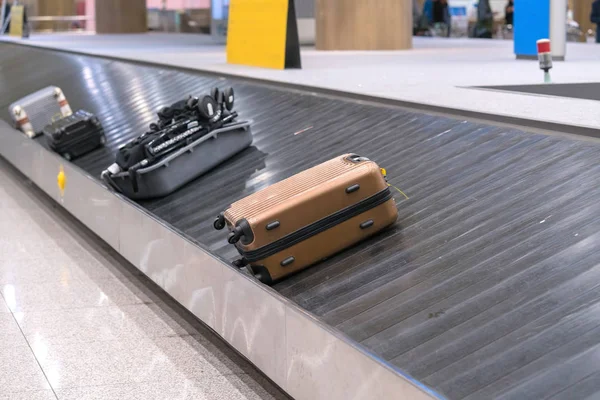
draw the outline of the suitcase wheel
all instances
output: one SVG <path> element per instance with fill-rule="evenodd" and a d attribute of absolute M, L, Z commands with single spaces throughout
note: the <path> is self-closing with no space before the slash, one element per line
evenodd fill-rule
<path fill-rule="evenodd" d="M 220 117 L 220 112 L 218 102 L 214 100 L 211 96 L 205 96 L 197 103 L 197 109 L 200 116 L 214 123 L 213 119 Z M 219 113 L 217 116 L 217 111 L 219 111 Z"/>
<path fill-rule="evenodd" d="M 240 239 L 242 235 L 241 229 L 237 229 L 240 227 L 236 227 L 233 231 L 232 230 L 228 236 L 228 242 L 229 244 L 233 244 L 237 243 Z"/>
<path fill-rule="evenodd" d="M 73 158 L 72 157 L 70 153 L 65 153 L 63 154 L 63 158 L 64 158 L 68 161 L 69 161 Z"/>
<path fill-rule="evenodd" d="M 233 88 L 229 87 L 224 92 L 224 100 L 225 106 L 228 111 L 232 111 L 234 104 L 234 93 Z"/>
<path fill-rule="evenodd" d="M 234 244 L 241 240 L 242 244 L 247 245 L 254 241 L 254 235 L 250 226 L 246 219 L 240 219 L 236 224 L 235 228 L 232 229 L 228 237 L 228 241 L 230 244 Z"/>
<path fill-rule="evenodd" d="M 216 87 L 212 89 L 211 92 L 210 96 L 217 102 L 219 102 L 220 90 Z"/>
<path fill-rule="evenodd" d="M 273 280 L 267 268 L 266 268 L 262 265 L 248 265 L 247 268 L 250 273 L 257 279 L 264 284 L 269 285 L 273 284 Z"/>
<path fill-rule="evenodd" d="M 222 230 L 225 226 L 225 220 L 223 214 L 221 213 L 215 220 L 213 224 L 213 227 L 217 230 Z"/>
<path fill-rule="evenodd" d="M 190 95 L 190 96 L 187 101 L 186 104 L 188 108 L 192 109 L 197 106 L 199 99 Z"/>

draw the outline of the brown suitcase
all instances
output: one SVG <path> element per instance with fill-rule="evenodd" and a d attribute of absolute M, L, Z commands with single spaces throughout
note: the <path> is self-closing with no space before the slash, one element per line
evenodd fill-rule
<path fill-rule="evenodd" d="M 234 203 L 216 219 L 214 225 L 217 230 L 227 226 L 230 232 L 228 241 L 236 246 L 243 259 L 236 263 L 240 267 L 248 264 L 248 269 L 262 282 L 269 284 L 297 271 L 301 270 L 366 238 L 394 223 L 397 217 L 397 209 L 392 194 L 378 165 L 374 162 L 354 154 L 346 154 L 309 169 L 277 183 Z"/>

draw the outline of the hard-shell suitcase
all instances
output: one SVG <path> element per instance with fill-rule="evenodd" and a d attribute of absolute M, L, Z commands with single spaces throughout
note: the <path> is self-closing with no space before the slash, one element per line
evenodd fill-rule
<path fill-rule="evenodd" d="M 214 221 L 214 227 L 221 230 L 226 224 L 230 232 L 228 242 L 235 245 L 242 258 L 235 263 L 240 267 L 246 265 L 252 274 L 263 282 L 269 284 L 292 273 L 303 269 L 358 242 L 394 223 L 397 217 L 397 209 L 390 190 L 378 165 L 374 162 L 354 154 L 345 154 L 277 183 L 234 203 Z"/>
<path fill-rule="evenodd" d="M 166 196 L 231 157 L 250 146 L 252 142 L 251 121 L 242 121 L 229 124 L 214 130 L 167 156 L 158 162 L 136 170 L 134 178 L 136 182 L 135 188 L 132 179 L 132 175 L 127 171 L 122 171 L 116 162 L 102 173 L 102 178 L 110 187 L 132 199 L 146 199 Z"/>
<path fill-rule="evenodd" d="M 70 116 L 60 119 L 45 127 L 43 131 L 48 143 L 49 147 L 61 155 L 68 160 L 75 158 L 88 153 L 98 147 L 105 144 L 106 141 L 103 128 L 97 117 L 90 113 L 84 110 L 79 110 Z"/>
<path fill-rule="evenodd" d="M 54 86 L 49 86 L 16 101 L 9 106 L 9 112 L 17 128 L 24 132 L 28 136 L 32 138 L 40 134 L 45 126 L 60 118 L 66 117 L 71 115 L 72 111 L 61 89 Z"/>

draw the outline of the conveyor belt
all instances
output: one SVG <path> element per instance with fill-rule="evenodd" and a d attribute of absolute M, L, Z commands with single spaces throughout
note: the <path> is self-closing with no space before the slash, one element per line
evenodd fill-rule
<path fill-rule="evenodd" d="M 202 94 L 214 86 L 235 86 L 239 115 L 254 119 L 255 146 L 165 199 L 139 204 L 228 262 L 237 256 L 221 232 L 213 231 L 212 219 L 231 202 L 338 154 L 352 151 L 370 157 L 387 169 L 391 183 L 406 192 L 411 199 L 396 196 L 400 216 L 396 226 L 374 238 L 274 286 L 278 291 L 411 375 L 452 399 L 528 398 L 537 399 L 552 397 L 570 399 L 600 396 L 600 147 L 597 143 L 571 140 L 353 101 L 205 75 L 2 44 L 0 56 L 1 117 L 8 119 L 6 106 L 15 99 L 52 83 L 63 88 L 73 108 L 85 108 L 99 115 L 107 132 L 108 146 L 74 162 L 95 178 L 112 160 L 114 149 L 142 132 L 153 119 L 154 110 L 189 93 Z"/>

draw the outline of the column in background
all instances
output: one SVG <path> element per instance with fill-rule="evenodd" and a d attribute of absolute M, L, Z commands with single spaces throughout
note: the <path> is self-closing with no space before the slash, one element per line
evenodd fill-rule
<path fill-rule="evenodd" d="M 413 29 L 412 16 L 413 12 L 412 0 L 316 0 L 316 47 L 320 50 L 396 50 L 412 48 L 412 33 Z"/>
<path fill-rule="evenodd" d="M 147 15 L 146 0 L 98 0 L 95 5 L 96 33 L 140 33 L 147 32 Z"/>
<path fill-rule="evenodd" d="M 76 15 L 75 0 L 39 0 L 37 3 L 37 14 L 40 16 L 72 16 Z M 40 22 L 35 25 L 35 30 L 53 30 L 57 23 L 51 22 Z M 66 23 L 61 23 L 61 26 L 64 30 Z"/>
<path fill-rule="evenodd" d="M 567 14 L 567 0 L 550 0 L 550 35 L 552 55 L 555 60 L 564 60 L 566 52 L 566 36 Z"/>
<path fill-rule="evenodd" d="M 574 20 L 579 23 L 582 31 L 583 31 L 585 35 L 590 28 L 595 31 L 596 27 L 595 25 L 591 23 L 590 19 L 592 0 L 573 0 L 573 6 Z M 585 37 L 581 39 L 585 42 Z"/>
<path fill-rule="evenodd" d="M 536 42 L 540 39 L 549 39 L 553 42 L 551 43 L 553 59 L 557 60 L 564 59 L 565 53 L 566 31 L 566 14 L 567 0 L 519 0 L 515 1 L 514 22 L 514 50 L 517 58 L 532 59 L 537 58 L 537 49 Z"/>

